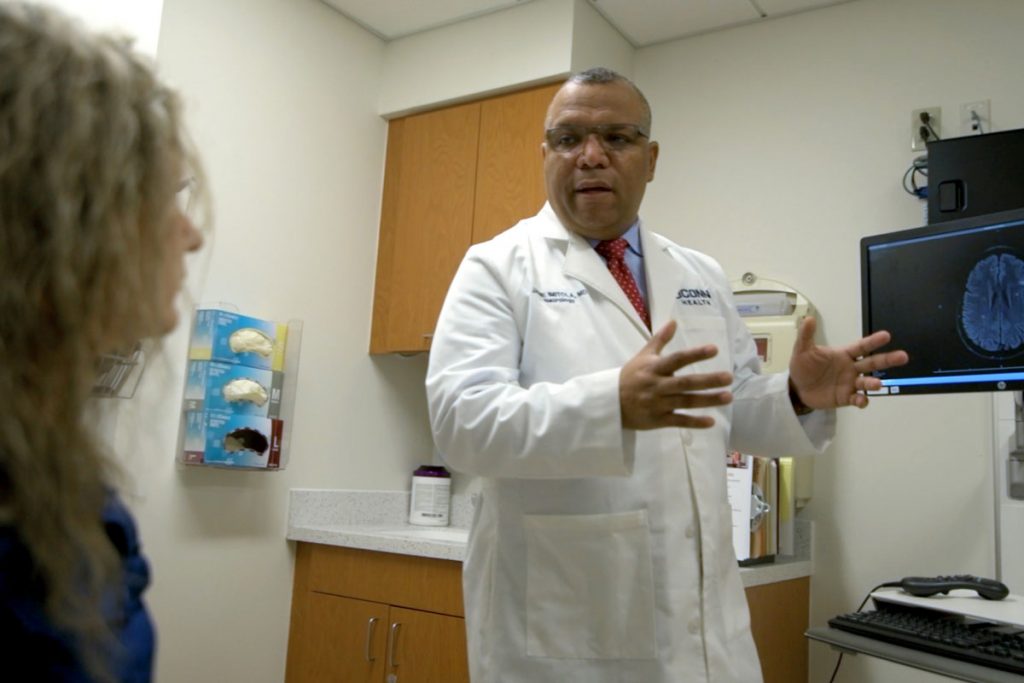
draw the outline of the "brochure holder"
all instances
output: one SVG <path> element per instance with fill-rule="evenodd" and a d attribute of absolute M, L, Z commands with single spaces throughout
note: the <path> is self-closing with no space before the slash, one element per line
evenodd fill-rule
<path fill-rule="evenodd" d="M 294 319 L 282 323 L 241 314 L 230 304 L 218 303 L 196 307 L 192 319 L 176 459 L 183 465 L 266 471 L 276 471 L 286 468 L 289 456 L 303 322 Z"/>
<path fill-rule="evenodd" d="M 132 398 L 140 382 L 145 366 L 146 358 L 142 342 L 136 342 L 131 348 L 119 353 L 102 354 L 97 365 L 97 376 L 91 391 L 91 396 L 95 398 Z"/>

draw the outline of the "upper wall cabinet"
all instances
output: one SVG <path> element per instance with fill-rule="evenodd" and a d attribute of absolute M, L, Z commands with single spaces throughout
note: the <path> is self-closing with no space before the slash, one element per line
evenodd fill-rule
<path fill-rule="evenodd" d="M 560 84 L 553 84 L 489 99 L 395 119 L 389 125 L 370 348 L 371 354 L 427 351 L 448 286 L 466 250 L 473 243 L 485 241 L 520 220 L 536 213 L 545 201 L 540 147 L 546 108 Z"/>

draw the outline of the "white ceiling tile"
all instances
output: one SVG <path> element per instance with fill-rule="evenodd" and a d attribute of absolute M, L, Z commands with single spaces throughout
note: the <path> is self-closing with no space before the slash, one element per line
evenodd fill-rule
<path fill-rule="evenodd" d="M 634 0 L 590 0 L 591 4 L 634 45 L 641 46 L 729 26 L 751 22 L 760 19 L 759 13 L 749 0 L 645 0 L 641 3 Z"/>
<path fill-rule="evenodd" d="M 587 0 L 636 47 L 756 22 L 767 16 L 772 18 L 852 1 L 848 0 Z M 321 0 L 383 39 L 389 40 L 506 9 L 531 0 Z"/>
<path fill-rule="evenodd" d="M 348 17 L 379 36 L 387 40 L 453 23 L 521 4 L 530 0 L 322 0 Z"/>
<path fill-rule="evenodd" d="M 769 17 L 785 14 L 789 14 L 848 2 L 851 0 L 753 0 L 755 4 L 761 8 Z"/>

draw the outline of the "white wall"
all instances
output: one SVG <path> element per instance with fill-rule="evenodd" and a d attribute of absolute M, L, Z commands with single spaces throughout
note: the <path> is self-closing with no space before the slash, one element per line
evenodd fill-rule
<path fill-rule="evenodd" d="M 826 341 L 842 343 L 860 336 L 859 241 L 861 236 L 924 223 L 921 203 L 903 192 L 899 181 L 914 155 L 909 149 L 910 111 L 924 106 L 941 105 L 945 131 L 958 124 L 960 103 L 989 98 L 996 129 L 1024 127 L 1024 96 L 1019 77 L 1024 58 L 1018 35 L 1024 26 L 1024 3 L 1007 0 L 863 0 L 822 10 L 639 50 L 633 71 L 654 109 L 654 134 L 662 146 L 657 175 L 642 211 L 651 226 L 683 244 L 714 254 L 734 279 L 748 271 L 790 284 L 809 296 L 819 309 Z M 815 497 L 804 517 L 815 520 L 815 571 L 812 583 L 812 625 L 822 625 L 832 614 L 855 609 L 868 589 L 880 582 L 908 575 L 963 572 L 994 574 L 990 397 L 983 395 L 875 399 L 867 412 L 842 411 L 835 445 L 816 462 Z M 857 657 L 845 659 L 839 681 L 934 680 L 906 669 Z M 827 680 L 836 656 L 823 646 L 811 644 L 812 681 Z"/>
<path fill-rule="evenodd" d="M 161 681 L 273 683 L 283 680 L 291 592 L 292 552 L 285 538 L 288 489 L 295 487 L 394 489 L 405 485 L 415 464 L 431 456 L 422 386 L 425 358 L 369 358 L 367 351 L 386 130 L 377 110 L 384 47 L 380 41 L 316 0 L 165 0 L 158 62 L 165 78 L 183 89 L 192 129 L 205 158 L 217 219 L 205 251 L 190 263 L 190 289 L 198 301 L 229 301 L 246 313 L 279 320 L 302 319 L 304 332 L 290 465 L 281 473 L 239 472 L 177 466 L 174 451 L 184 369 L 187 323 L 165 343 L 164 353 L 148 366 L 136 400 L 119 405 L 116 446 L 126 462 L 128 500 L 138 516 L 145 550 L 153 563 L 154 581 L 149 597 L 159 633 L 157 677 Z"/>
<path fill-rule="evenodd" d="M 629 77 L 633 77 L 633 59 L 635 51 L 632 46 L 619 31 L 608 23 L 587 0 L 574 0 L 571 72 L 577 72 L 596 66 L 604 66 Z"/>
<path fill-rule="evenodd" d="M 505 10 L 392 41 L 387 45 L 380 89 L 379 111 L 390 118 L 416 110 L 505 90 L 515 86 L 547 81 L 568 73 L 571 67 L 574 7 L 574 0 L 534 0 Z"/>
<path fill-rule="evenodd" d="M 156 57 L 163 0 L 34 0 L 60 9 L 81 19 L 92 29 L 117 33 L 133 38 L 136 49 L 151 57 Z"/>

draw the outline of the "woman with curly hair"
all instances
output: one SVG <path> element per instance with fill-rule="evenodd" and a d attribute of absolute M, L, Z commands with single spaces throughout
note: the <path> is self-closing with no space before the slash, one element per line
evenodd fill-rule
<path fill-rule="evenodd" d="M 131 516 L 112 490 L 116 469 L 84 417 L 100 356 L 172 330 L 179 319 L 174 303 L 184 277 L 184 255 L 199 248 L 203 238 L 175 199 L 200 169 L 185 136 L 179 97 L 157 80 L 150 66 L 124 42 L 92 34 L 61 14 L 36 6 L 2 2 L 0 6 L 0 397 L 0 635 L 4 640 L 4 667 L 35 681 L 147 681 L 151 678 L 155 633 L 141 597 L 150 577 Z"/>

